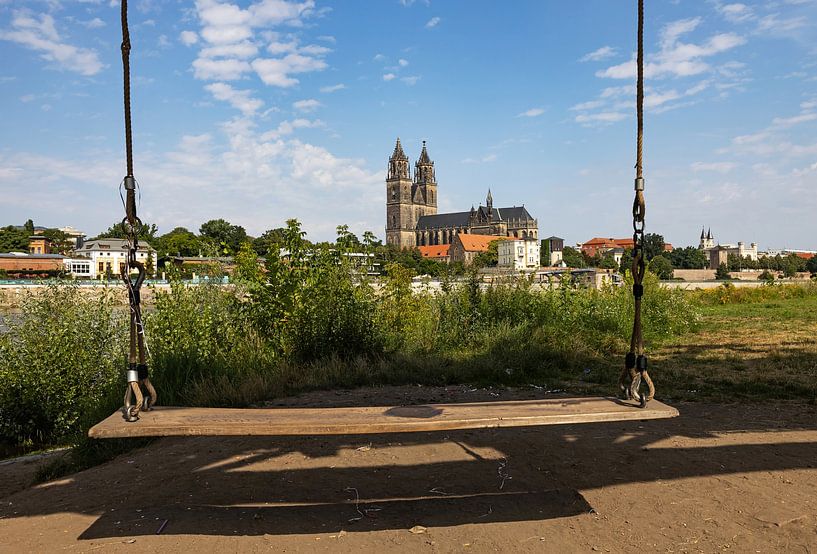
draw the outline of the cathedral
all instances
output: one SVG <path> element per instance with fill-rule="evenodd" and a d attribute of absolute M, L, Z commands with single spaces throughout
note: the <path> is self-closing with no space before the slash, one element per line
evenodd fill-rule
<path fill-rule="evenodd" d="M 437 214 L 437 185 L 433 163 L 430 158 L 424 140 L 420 156 L 415 164 L 413 180 L 410 171 L 410 163 L 398 138 L 393 152 L 388 163 L 386 183 L 386 242 L 401 248 L 451 244 L 457 233 L 488 235 L 538 239 L 538 223 L 524 207 L 495 208 L 490 190 L 487 195 L 485 206 L 473 207 L 469 211 Z"/>

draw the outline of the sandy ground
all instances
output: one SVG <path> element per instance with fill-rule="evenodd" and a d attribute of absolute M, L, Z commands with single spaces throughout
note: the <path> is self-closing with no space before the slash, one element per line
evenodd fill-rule
<path fill-rule="evenodd" d="M 313 552 L 451 551 L 560 552 L 817 552 L 817 407 L 806 405 L 734 405 L 680 404 L 681 417 L 672 420 L 436 433 L 330 437 L 209 437 L 165 439 L 68 478 L 20 491 L 0 499 L 0 552 Z M 279 404 L 316 406 L 524 398 L 543 394 L 539 391 L 470 391 L 462 389 L 397 388 L 311 393 Z"/>

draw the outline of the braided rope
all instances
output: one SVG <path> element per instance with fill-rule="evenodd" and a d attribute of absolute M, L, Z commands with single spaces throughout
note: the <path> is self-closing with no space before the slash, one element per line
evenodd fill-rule
<path fill-rule="evenodd" d="M 636 97 L 637 119 L 637 130 L 635 196 L 632 209 L 633 223 L 633 256 L 631 269 L 633 277 L 634 317 L 630 346 L 620 378 L 619 384 L 625 398 L 638 400 L 643 408 L 654 397 L 655 388 L 647 370 L 647 359 L 645 355 L 642 327 L 642 310 L 643 280 L 646 270 L 644 255 L 644 241 L 645 207 L 643 169 L 643 141 L 644 57 L 643 40 L 644 18 L 644 0 L 638 0 L 638 14 L 637 91 Z M 642 382 L 647 385 L 648 390 L 645 395 L 639 392 Z"/>
<path fill-rule="evenodd" d="M 129 60 L 131 48 L 127 14 L 127 0 L 121 0 L 122 43 L 121 48 L 123 68 L 123 97 L 124 109 L 126 162 L 127 174 L 123 181 L 126 194 L 124 201 L 125 217 L 122 221 L 122 227 L 127 236 L 129 253 L 128 258 L 121 271 L 121 276 L 127 288 L 130 308 L 129 344 L 127 377 L 128 385 L 124 396 L 123 417 L 128 421 L 137 421 L 141 410 L 149 410 L 156 402 L 157 394 L 148 376 L 147 356 L 142 317 L 140 289 L 146 275 L 144 264 L 137 261 L 138 243 L 138 233 L 141 222 L 137 215 L 136 198 L 136 181 L 133 175 L 133 161 L 130 80 L 130 65 Z M 139 273 L 134 283 L 130 276 L 130 269 L 136 269 Z M 147 392 L 147 397 L 142 393 L 142 386 Z"/>

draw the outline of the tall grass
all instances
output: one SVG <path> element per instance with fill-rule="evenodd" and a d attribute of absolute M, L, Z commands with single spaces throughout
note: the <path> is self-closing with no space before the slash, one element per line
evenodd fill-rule
<path fill-rule="evenodd" d="M 230 287 L 173 283 L 169 292 L 156 291 L 154 304 L 145 314 L 152 377 L 164 405 L 239 406 L 308 388 L 407 383 L 443 384 L 465 382 L 488 384 L 567 383 L 590 367 L 596 369 L 589 380 L 614 386 L 615 374 L 631 332 L 632 302 L 628 287 L 587 290 L 565 285 L 553 291 L 535 290 L 527 280 L 485 288 L 474 273 L 460 283 L 445 283 L 441 294 L 412 293 L 410 273 L 398 266 L 391 266 L 379 292 L 329 251 L 299 264 L 272 259 L 266 276 Z M 96 419 L 112 412 L 122 400 L 126 342 L 126 311 L 114 309 L 110 294 L 97 299 L 85 298 L 76 286 L 52 285 L 44 294 L 28 298 L 18 323 L 0 338 L 0 437 L 6 442 L 46 444 L 76 438 Z M 656 343 L 694 327 L 698 313 L 683 291 L 660 288 L 655 277 L 645 281 L 644 325 L 647 342 Z"/>

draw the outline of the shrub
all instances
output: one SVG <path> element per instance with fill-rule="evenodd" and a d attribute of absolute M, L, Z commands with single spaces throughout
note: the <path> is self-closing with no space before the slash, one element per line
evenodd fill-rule
<path fill-rule="evenodd" d="M 114 311 L 113 293 L 107 289 L 96 299 L 86 297 L 77 286 L 69 284 L 52 284 L 36 295 L 30 294 L 25 298 L 18 320 L 11 324 L 7 333 L 0 335 L 0 438 L 18 443 L 40 444 L 57 442 L 77 431 L 81 415 L 94 409 L 101 399 L 106 398 L 121 377 L 124 365 L 125 311 Z"/>

